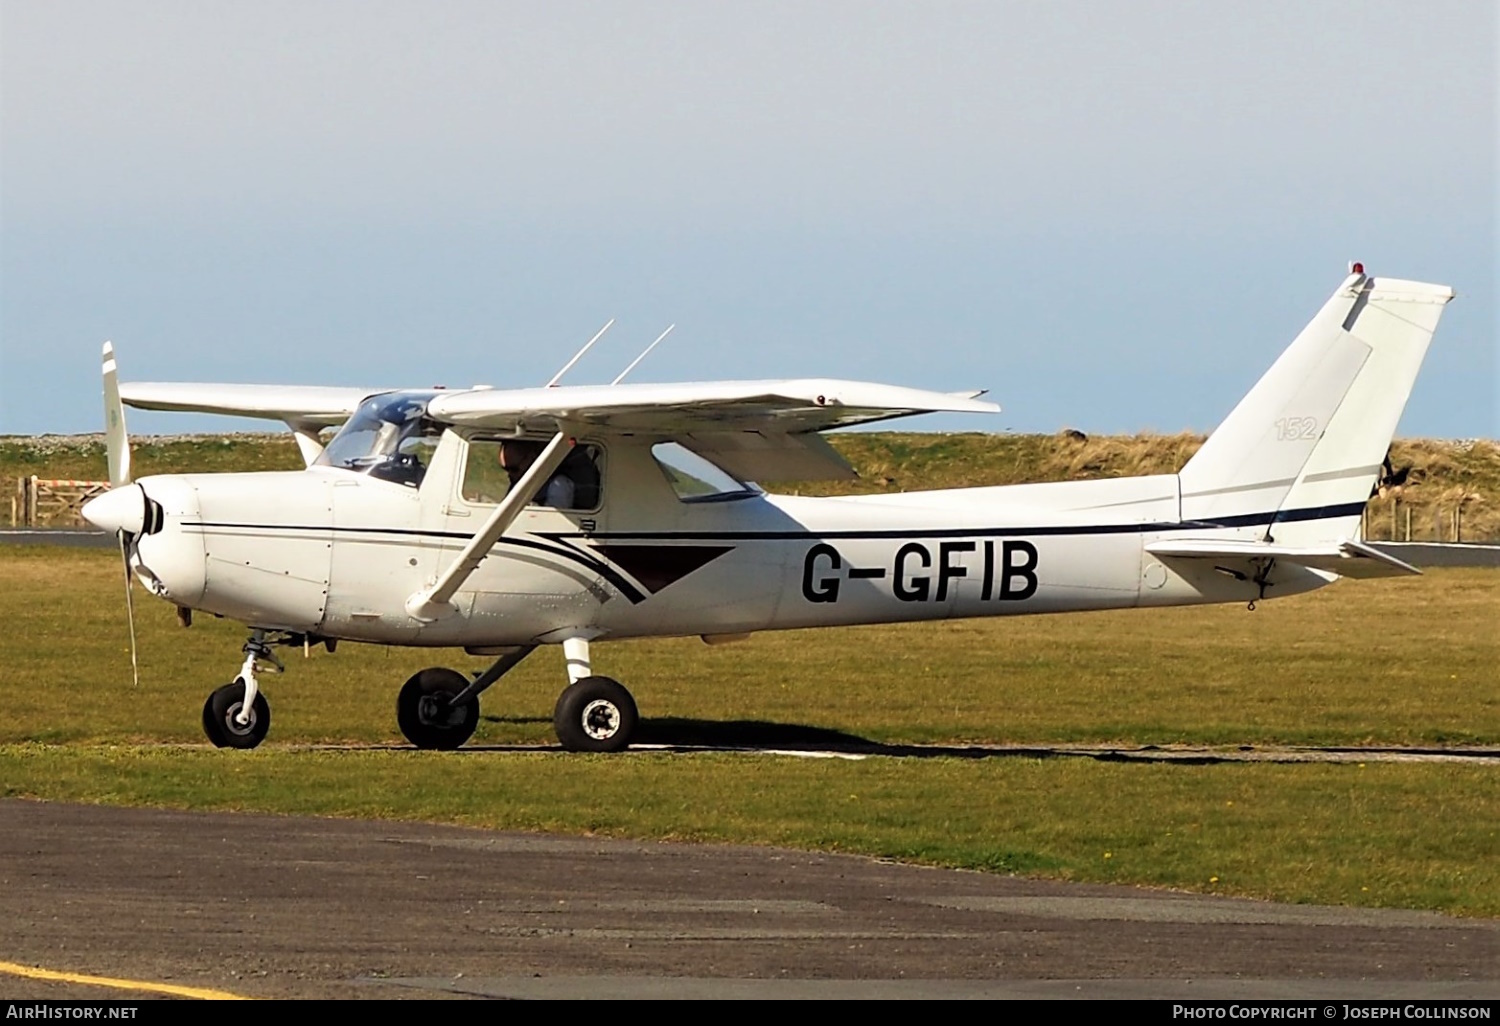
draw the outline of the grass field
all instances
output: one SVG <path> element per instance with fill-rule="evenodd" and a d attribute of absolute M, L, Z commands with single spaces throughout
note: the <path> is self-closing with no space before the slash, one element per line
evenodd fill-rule
<path fill-rule="evenodd" d="M 209 617 L 183 632 L 166 605 L 137 594 L 143 684 L 132 689 L 118 559 L 105 550 L 0 549 L 0 611 L 10 628 L 0 656 L 0 794 L 63 800 L 447 821 L 496 827 L 797 845 L 981 869 L 1308 901 L 1429 908 L 1500 917 L 1500 781 L 1492 766 L 1429 764 L 1128 764 L 1020 757 L 820 760 L 768 755 L 630 753 L 609 758 L 498 750 L 492 746 L 551 742 L 551 710 L 563 678 L 556 652 L 541 652 L 486 694 L 473 750 L 438 754 L 395 749 L 394 693 L 412 670 L 434 663 L 478 668 L 462 654 L 343 645 L 337 654 L 288 659 L 288 675 L 264 681 L 274 707 L 271 740 L 252 753 L 213 751 L 202 738 L 198 715 L 208 690 L 234 675 L 244 631 Z M 844 735 L 884 742 L 1422 746 L 1500 743 L 1500 573 L 1449 569 L 1414 579 L 1347 583 L 1258 606 L 1136 611 L 759 635 L 740 645 L 708 648 L 695 640 L 652 640 L 598 646 L 595 664 L 632 687 L 649 727 L 725 739 Z"/>

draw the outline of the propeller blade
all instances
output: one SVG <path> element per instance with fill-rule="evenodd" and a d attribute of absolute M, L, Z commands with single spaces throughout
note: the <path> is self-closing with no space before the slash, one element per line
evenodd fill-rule
<path fill-rule="evenodd" d="M 121 530 L 117 532 L 125 575 L 125 592 L 130 641 L 133 681 L 134 686 L 139 687 L 139 677 L 136 633 L 134 624 L 132 572 L 129 559 L 128 544 L 128 532 Z"/>
<path fill-rule="evenodd" d="M 114 488 L 131 482 L 130 452 L 123 407 L 119 392 L 117 366 L 112 343 L 107 340 L 103 345 L 103 387 L 105 422 L 105 435 L 110 485 Z"/>

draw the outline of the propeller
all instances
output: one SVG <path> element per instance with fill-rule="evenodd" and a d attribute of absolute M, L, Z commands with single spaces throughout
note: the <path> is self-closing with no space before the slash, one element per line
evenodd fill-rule
<path fill-rule="evenodd" d="M 103 343 L 103 387 L 105 422 L 105 435 L 109 481 L 112 489 L 131 483 L 130 453 L 123 408 L 119 393 L 117 363 L 111 341 Z"/>
<path fill-rule="evenodd" d="M 127 617 L 129 628 L 133 683 L 139 686 L 139 675 L 136 631 L 134 626 L 132 552 L 136 540 L 141 532 L 147 529 L 151 520 L 151 503 L 139 485 L 132 486 L 130 452 L 123 407 L 119 392 L 117 365 L 112 343 L 107 340 L 103 345 L 103 388 L 106 450 L 110 491 L 90 502 L 84 511 L 85 516 L 106 529 L 113 527 L 117 536 L 124 570 Z"/>

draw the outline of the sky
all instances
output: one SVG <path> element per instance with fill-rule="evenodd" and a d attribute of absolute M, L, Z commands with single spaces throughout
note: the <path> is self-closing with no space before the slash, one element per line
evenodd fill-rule
<path fill-rule="evenodd" d="M 1500 356 L 1497 352 L 1497 6 L 1490 2 L 961 2 L 462 2 L 0 0 L 0 434 L 99 431 L 99 345 L 113 339 L 125 380 L 394 386 L 541 385 L 610 317 L 617 322 L 565 383 L 607 383 L 669 323 L 678 327 L 629 380 L 660 381 L 829 376 L 944 390 L 988 388 L 1000 415 L 912 419 L 911 429 L 1103 433 L 1208 431 L 1222 418 L 1360 260 L 1374 274 L 1452 284 L 1459 296 L 1448 308 L 1398 434 L 1452 439 L 1500 436 Z M 132 433 L 265 429 L 265 422 L 132 411 Z"/>

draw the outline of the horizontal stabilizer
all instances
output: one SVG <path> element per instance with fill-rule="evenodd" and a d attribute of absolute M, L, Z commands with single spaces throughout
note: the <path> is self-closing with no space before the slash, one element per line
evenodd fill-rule
<path fill-rule="evenodd" d="M 1173 559 L 1232 561 L 1256 561 L 1275 560 L 1353 578 L 1368 578 L 1420 574 L 1417 568 L 1361 542 L 1347 540 L 1334 544 L 1310 546 L 1296 546 L 1227 539 L 1205 538 L 1199 539 L 1165 540 L 1148 543 L 1144 548 L 1153 555 Z"/>

